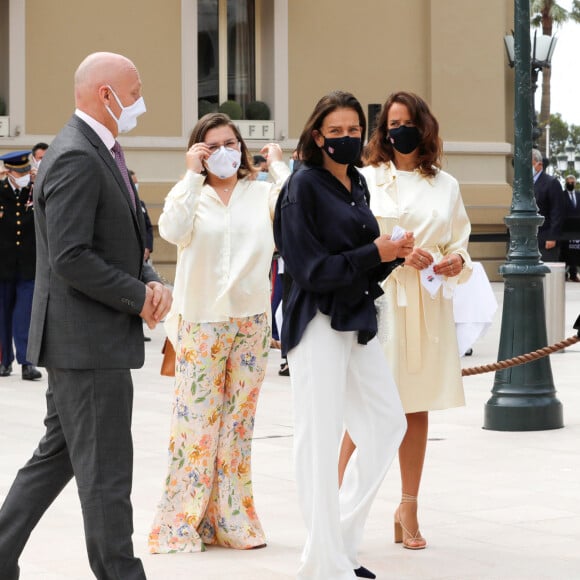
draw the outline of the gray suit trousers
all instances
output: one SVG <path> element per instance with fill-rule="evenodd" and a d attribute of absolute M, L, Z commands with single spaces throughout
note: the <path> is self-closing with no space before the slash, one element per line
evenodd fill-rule
<path fill-rule="evenodd" d="M 145 580 L 145 575 L 141 561 L 134 557 L 132 541 L 133 525 L 130 498 L 132 482 L 133 451 L 131 429 L 133 390 L 131 375 L 129 369 L 81 370 L 48 369 L 46 431 L 31 459 L 20 469 L 0 511 L 0 580 L 16 580 L 19 576 L 18 559 L 31 533 L 43 514 L 74 475 L 76 480 L 83 514 L 86 542 L 91 569 L 99 580 Z"/>

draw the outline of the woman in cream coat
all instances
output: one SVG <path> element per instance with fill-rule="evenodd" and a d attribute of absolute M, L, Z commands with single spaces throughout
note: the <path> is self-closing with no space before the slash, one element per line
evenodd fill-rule
<path fill-rule="evenodd" d="M 375 131 L 365 151 L 363 172 L 371 194 L 371 208 L 379 223 L 381 233 L 391 234 L 396 226 L 414 233 L 416 242 L 415 249 L 384 283 L 385 294 L 379 306 L 381 322 L 379 332 L 407 416 L 408 430 L 399 450 L 402 485 L 402 500 L 395 514 L 395 541 L 410 549 L 423 549 L 427 543 L 418 529 L 417 500 L 426 450 L 429 411 L 465 405 L 454 320 L 452 296 L 456 284 L 465 282 L 471 274 L 471 261 L 467 251 L 470 225 L 461 197 L 457 180 L 441 169 L 441 141 L 438 134 L 438 124 L 424 100 L 412 93 L 400 92 L 391 95 L 383 107 Z M 341 451 L 340 470 L 342 474 L 355 445 L 347 433 Z"/>
<path fill-rule="evenodd" d="M 265 545 L 265 537 L 254 506 L 251 476 L 251 444 L 257 400 L 264 377 L 271 333 L 268 312 L 270 308 L 269 268 L 274 247 L 272 220 L 281 183 L 289 173 L 278 145 L 270 144 L 263 149 L 276 184 L 258 181 L 246 147 L 237 128 L 226 115 L 215 113 L 202 117 L 193 130 L 186 155 L 187 173 L 168 194 L 159 222 L 160 236 L 177 246 L 178 255 L 172 308 L 165 323 L 166 331 L 176 351 L 175 385 L 169 448 L 169 466 L 161 500 L 149 538 L 149 552 L 159 553 L 203 551 L 205 545 L 214 544 L 237 549 L 255 548 Z"/>

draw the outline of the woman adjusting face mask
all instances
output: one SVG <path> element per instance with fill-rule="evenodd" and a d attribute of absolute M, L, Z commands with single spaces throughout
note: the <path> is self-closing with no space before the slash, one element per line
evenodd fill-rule
<path fill-rule="evenodd" d="M 233 176 L 238 170 L 241 164 L 241 151 L 237 148 L 238 144 L 235 142 L 229 142 L 221 146 L 210 155 L 205 162 L 208 170 L 221 179 L 226 179 Z"/>
<path fill-rule="evenodd" d="M 160 236 L 178 248 L 172 309 L 165 320 L 167 335 L 176 352 L 171 366 L 175 374 L 175 392 L 171 425 L 169 466 L 162 497 L 149 536 L 150 553 L 200 552 L 209 544 L 238 549 L 251 549 L 266 546 L 266 540 L 253 500 L 251 468 L 251 445 L 257 399 L 265 376 L 265 364 L 270 345 L 270 273 L 274 244 L 272 231 L 273 203 L 282 184 L 272 183 L 269 187 L 255 180 L 256 168 L 240 133 L 229 117 L 221 113 L 209 113 L 199 120 L 192 131 L 185 155 L 187 172 L 168 194 L 158 223 Z M 282 180 L 287 176 L 280 147 L 272 142 L 262 151 L 271 163 L 276 161 Z M 195 488 L 192 494 L 191 474 L 196 474 Z M 230 469 L 233 460 L 240 467 Z M 198 452 L 201 440 L 204 453 Z"/>

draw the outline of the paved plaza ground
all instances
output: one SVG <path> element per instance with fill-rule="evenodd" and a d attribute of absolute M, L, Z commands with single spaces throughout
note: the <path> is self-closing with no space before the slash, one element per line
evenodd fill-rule
<path fill-rule="evenodd" d="M 580 580 L 580 343 L 550 357 L 556 390 L 564 408 L 564 429 L 534 432 L 497 432 L 482 429 L 484 407 L 493 385 L 493 373 L 464 378 L 467 407 L 432 414 L 427 457 L 420 503 L 420 527 L 429 544 L 426 550 L 413 552 L 393 543 L 393 516 L 400 494 L 398 464 L 392 466 L 372 508 L 360 554 L 361 563 L 376 572 L 378 580 Z M 305 534 L 298 508 L 292 463 L 293 426 L 289 377 L 278 377 L 279 351 L 273 351 L 259 403 L 253 448 L 253 481 L 257 509 L 268 538 L 268 548 L 244 552 L 211 547 L 204 553 L 177 555 L 148 555 L 145 544 L 166 473 L 166 452 L 173 379 L 159 376 L 163 331 L 161 327 L 151 333 L 152 341 L 146 344 L 146 365 L 134 373 L 135 391 L 134 422 L 135 463 L 133 495 L 136 553 L 142 558 L 149 580 L 282 580 L 294 578 Z M 86 556 L 80 507 L 73 481 L 41 520 L 21 558 L 22 580 L 89 580 L 93 578 Z M 43 431 L 45 377 L 36 383 L 20 381 L 19 372 L 0 380 L 0 502 L 4 498 L 18 468 L 27 460 Z M 500 305 L 489 333 L 475 344 L 473 356 L 461 360 L 466 367 L 496 361 L 504 284 L 492 284 Z M 566 337 L 575 334 L 571 327 L 580 312 L 580 284 L 566 283 Z"/>

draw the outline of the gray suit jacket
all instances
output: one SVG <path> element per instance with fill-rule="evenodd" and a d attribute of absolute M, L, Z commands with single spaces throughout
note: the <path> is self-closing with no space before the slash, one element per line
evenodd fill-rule
<path fill-rule="evenodd" d="M 31 362 L 49 368 L 77 369 L 138 368 L 144 363 L 144 348 L 142 320 L 138 315 L 144 305 L 145 283 L 157 279 L 153 269 L 143 263 L 145 226 L 142 211 L 134 211 L 123 179 L 110 152 L 94 131 L 80 118 L 73 116 L 51 144 L 41 164 L 34 188 L 35 219 L 37 246 L 36 278 L 27 356 Z"/>

